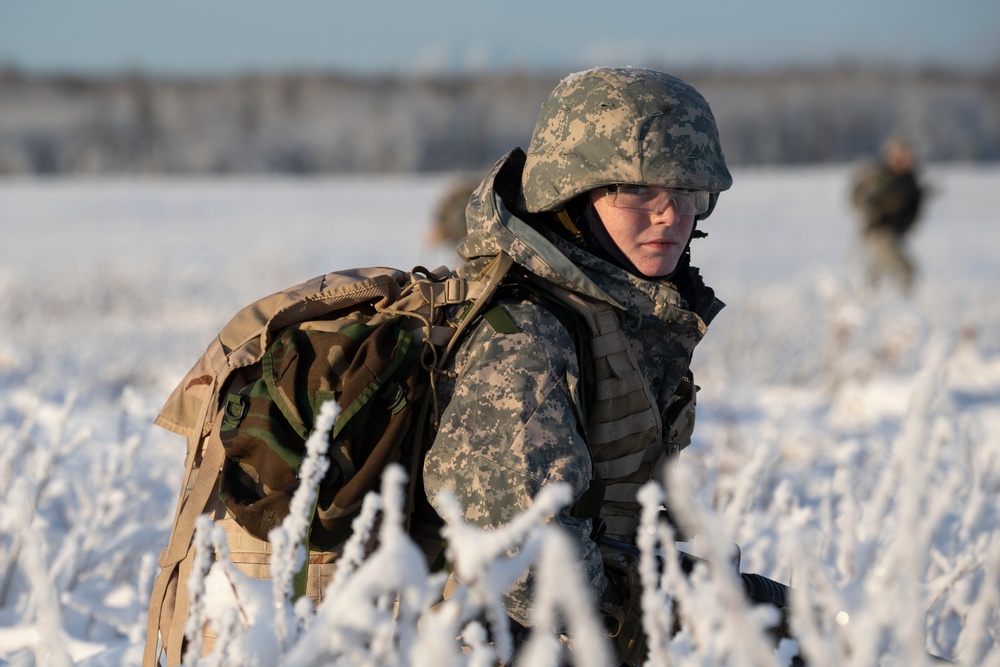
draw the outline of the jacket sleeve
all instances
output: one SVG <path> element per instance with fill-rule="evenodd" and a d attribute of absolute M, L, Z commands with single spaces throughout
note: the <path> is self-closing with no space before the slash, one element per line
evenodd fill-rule
<path fill-rule="evenodd" d="M 455 359 L 456 380 L 451 398 L 442 412 L 439 431 L 424 461 L 424 481 L 429 501 L 436 507 L 436 495 L 445 488 L 454 493 L 464 510 L 465 520 L 486 529 L 497 528 L 526 509 L 543 486 L 555 482 L 567 482 L 577 500 L 588 487 L 593 468 L 583 433 L 578 364 L 575 347 L 567 331 L 550 312 L 531 302 L 506 302 L 502 307 L 518 330 L 514 333 L 500 333 L 484 321 L 461 347 Z M 597 597 L 606 585 L 600 552 L 590 537 L 591 521 L 572 518 L 566 510 L 553 519 L 572 534 L 579 544 L 582 573 Z M 516 584 L 506 600 L 508 615 L 523 625 L 528 625 L 531 577 Z"/>

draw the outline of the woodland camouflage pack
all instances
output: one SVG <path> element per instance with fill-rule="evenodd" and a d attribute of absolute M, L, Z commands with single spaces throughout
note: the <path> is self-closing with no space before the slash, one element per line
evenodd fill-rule
<path fill-rule="evenodd" d="M 329 471 L 320 485 L 318 503 L 309 535 L 310 549 L 304 593 L 319 601 L 364 495 L 375 488 L 388 462 L 417 463 L 421 436 L 431 419 L 435 377 L 465 328 L 477 320 L 512 265 L 510 257 L 501 253 L 479 277 L 466 281 L 443 268 L 432 272 L 419 267 L 408 273 L 386 268 L 359 269 L 327 274 L 258 301 L 244 308 L 226 325 L 170 397 L 154 423 L 188 438 L 186 471 L 169 543 L 160 556 L 161 571 L 151 597 L 144 665 L 153 666 L 165 650 L 168 665 L 180 664 L 188 603 L 186 582 L 192 568 L 194 523 L 205 512 L 226 530 L 232 562 L 249 575 L 267 579 L 270 550 L 266 535 L 288 515 L 290 499 L 298 485 L 297 471 L 314 418 L 325 400 L 335 399 L 341 408 L 331 434 Z"/>

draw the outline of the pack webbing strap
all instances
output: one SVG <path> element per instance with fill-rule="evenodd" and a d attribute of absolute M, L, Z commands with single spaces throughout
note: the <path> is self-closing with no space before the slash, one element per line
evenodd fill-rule
<path fill-rule="evenodd" d="M 580 372 L 582 421 L 586 426 L 586 437 L 589 451 L 591 443 L 595 441 L 595 429 L 589 421 L 599 385 L 593 375 L 593 360 L 596 352 L 601 352 L 601 346 L 594 344 L 598 339 L 616 333 L 618 328 L 617 316 L 610 310 L 599 312 L 595 319 L 599 332 L 599 337 L 572 307 L 552 294 L 527 281 L 507 286 L 511 295 L 532 301 L 544 307 L 558 319 L 572 339 L 575 347 Z M 595 528 L 600 525 L 600 514 L 605 498 L 606 484 L 597 463 L 592 461 L 593 476 L 583 494 L 569 509 L 570 514 L 577 518 L 592 519 Z"/>
<path fill-rule="evenodd" d="M 161 570 L 154 582 L 150 598 L 150 607 L 148 615 L 146 640 L 142 662 L 143 667 L 154 667 L 159 661 L 158 643 L 160 612 L 166 596 L 167 586 L 175 568 Z"/>
<path fill-rule="evenodd" d="M 168 637 L 170 641 L 166 651 L 167 667 L 174 667 L 180 664 L 184 657 L 183 652 L 185 647 L 184 634 L 188 618 L 188 612 L 190 603 L 187 582 L 192 574 L 194 558 L 186 558 L 177 565 L 177 593 L 174 604 L 174 608 Z"/>
<path fill-rule="evenodd" d="M 201 464 L 197 468 L 193 485 L 178 512 L 169 543 L 160 558 L 161 571 L 154 583 L 150 604 L 147 633 L 142 665 L 146 667 L 154 667 L 160 661 L 157 646 L 163 604 L 171 576 L 178 573 L 177 594 L 171 631 L 171 637 L 179 626 L 182 634 L 185 622 L 178 623 L 180 617 L 186 621 L 188 602 L 186 582 L 180 575 L 178 566 L 191 549 L 196 519 L 207 507 L 224 460 L 224 449 L 219 434 L 221 419 L 213 427 L 212 433 L 206 441 L 206 446 Z M 168 664 L 179 664 L 179 654 L 176 660 L 168 653 Z M 178 652 L 183 641 L 172 641 Z M 190 465 L 194 466 L 194 454 Z"/>
<path fill-rule="evenodd" d="M 496 258 L 483 272 L 486 279 L 481 296 L 468 308 L 461 314 L 462 322 L 457 329 L 439 362 L 442 366 L 450 356 L 450 354 L 461 338 L 460 334 L 475 320 L 477 316 L 490 301 L 492 296 L 511 267 L 515 263 L 510 255 L 501 251 Z"/>

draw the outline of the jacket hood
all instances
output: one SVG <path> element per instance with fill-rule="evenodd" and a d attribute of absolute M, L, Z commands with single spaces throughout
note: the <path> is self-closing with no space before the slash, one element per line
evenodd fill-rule
<path fill-rule="evenodd" d="M 523 149 L 515 148 L 498 161 L 470 198 L 466 211 L 467 235 L 456 251 L 467 264 L 457 270 L 462 276 L 477 272 L 501 251 L 511 256 L 515 263 L 530 273 L 564 288 L 610 304 L 617 309 L 666 317 L 669 310 L 676 318 L 678 310 L 687 312 L 685 303 L 672 283 L 661 280 L 651 280 L 636 276 L 570 243 L 553 232 L 544 218 L 549 215 L 527 213 L 521 188 L 521 176 L 526 158 Z M 724 305 L 703 282 L 696 269 L 691 272 L 700 295 L 698 315 L 706 325 Z"/>

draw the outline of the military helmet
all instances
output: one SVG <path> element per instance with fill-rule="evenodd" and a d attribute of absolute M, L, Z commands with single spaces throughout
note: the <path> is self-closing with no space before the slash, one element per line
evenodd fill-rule
<path fill-rule="evenodd" d="M 564 77 L 542 105 L 527 154 L 522 183 L 527 210 L 534 212 L 557 210 L 573 198 L 595 188 L 620 183 L 653 185 L 713 192 L 712 204 L 720 191 L 728 189 L 733 182 L 724 159 L 715 120 L 707 101 L 693 86 L 676 77 L 650 69 L 625 67 L 591 69 Z"/>

